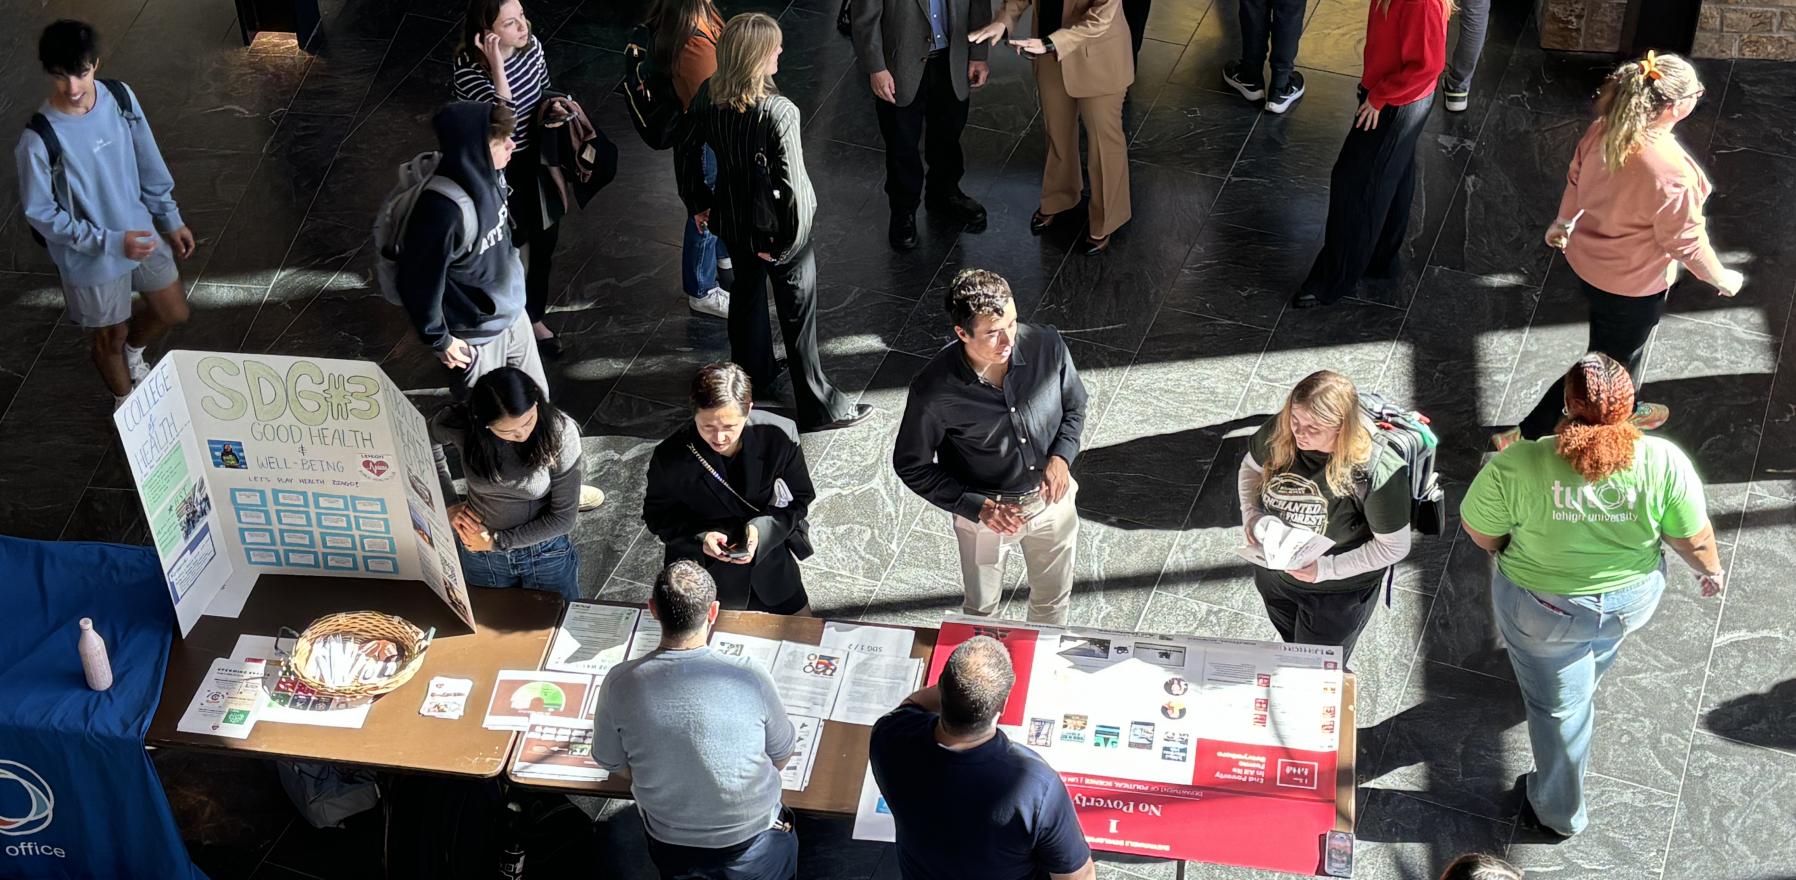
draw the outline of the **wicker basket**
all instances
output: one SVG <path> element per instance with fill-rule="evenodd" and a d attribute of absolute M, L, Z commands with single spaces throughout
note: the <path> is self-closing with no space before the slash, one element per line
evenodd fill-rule
<path fill-rule="evenodd" d="M 422 666 L 429 639 L 426 634 L 402 618 L 373 611 L 331 613 L 314 621 L 299 635 L 288 657 L 290 670 L 300 683 L 327 697 L 354 699 L 378 696 L 396 690 L 412 678 Z M 315 644 L 333 635 L 349 635 L 365 641 L 379 639 L 390 640 L 399 650 L 401 663 L 394 675 L 381 681 L 332 686 L 316 679 L 309 673 L 310 656 Z"/>

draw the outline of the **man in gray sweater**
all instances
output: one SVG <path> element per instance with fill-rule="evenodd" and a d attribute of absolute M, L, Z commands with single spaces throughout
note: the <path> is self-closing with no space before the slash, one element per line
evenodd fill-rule
<path fill-rule="evenodd" d="M 99 37 L 90 24 L 63 19 L 46 27 L 39 40 L 39 59 L 54 86 L 14 148 L 21 204 L 26 220 L 58 269 L 70 320 L 90 333 L 90 355 L 102 379 L 119 404 L 149 371 L 144 348 L 190 315 L 174 258 L 186 259 L 195 251 L 195 238 L 182 219 L 173 196 L 174 183 L 139 103 L 127 85 L 113 80 L 96 80 L 100 53 Z M 142 293 L 143 307 L 134 308 L 133 292 Z"/>
<path fill-rule="evenodd" d="M 630 771 L 632 791 L 648 833 L 650 853 L 663 878 L 730 878 L 734 880 L 789 880 L 796 874 L 797 838 L 781 805 L 781 769 L 794 751 L 795 732 L 771 678 L 757 667 L 740 665 L 712 654 L 706 642 L 719 610 L 714 580 L 698 562 L 679 559 L 657 576 L 649 608 L 664 630 L 658 650 L 614 668 L 605 678 L 595 707 L 593 757 L 604 768 Z"/>

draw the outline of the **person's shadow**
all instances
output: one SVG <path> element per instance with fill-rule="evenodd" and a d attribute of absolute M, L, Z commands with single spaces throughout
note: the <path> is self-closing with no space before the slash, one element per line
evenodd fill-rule
<path fill-rule="evenodd" d="M 1773 685 L 1767 692 L 1746 694 L 1721 703 L 1703 717 L 1704 728 L 1720 736 L 1746 743 L 1787 751 L 1796 749 L 1796 679 L 1789 679 Z"/>
<path fill-rule="evenodd" d="M 1240 525 L 1234 477 L 1254 431 L 1271 416 L 1259 414 L 1184 430 L 1144 436 L 1116 444 L 1082 450 L 1075 462 L 1074 474 L 1081 482 L 1081 494 L 1108 491 L 1113 494 L 1112 505 L 1127 503 L 1128 514 L 1113 521 L 1118 527 L 1132 529 L 1182 530 Z"/>

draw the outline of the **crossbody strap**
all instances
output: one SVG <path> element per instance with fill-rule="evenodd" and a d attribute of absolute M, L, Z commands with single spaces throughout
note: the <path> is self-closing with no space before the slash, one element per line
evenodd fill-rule
<path fill-rule="evenodd" d="M 725 479 L 697 449 L 695 445 L 688 443 L 687 447 L 693 456 L 716 481 L 746 506 L 757 513 L 757 515 L 761 513 L 761 509 L 749 501 L 727 483 Z"/>

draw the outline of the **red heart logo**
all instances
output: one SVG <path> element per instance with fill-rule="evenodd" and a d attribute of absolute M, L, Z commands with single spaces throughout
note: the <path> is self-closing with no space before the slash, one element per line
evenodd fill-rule
<path fill-rule="evenodd" d="M 389 468 L 388 462 L 377 460 L 363 460 L 362 467 L 372 475 L 376 477 L 384 476 Z"/>

